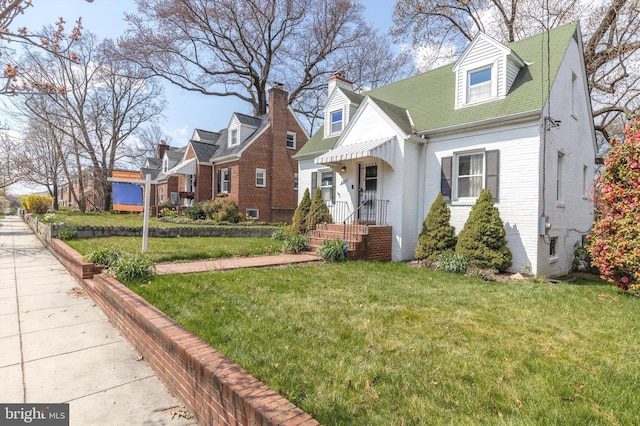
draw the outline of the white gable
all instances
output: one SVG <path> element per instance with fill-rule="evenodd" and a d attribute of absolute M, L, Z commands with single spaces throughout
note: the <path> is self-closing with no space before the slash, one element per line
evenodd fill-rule
<path fill-rule="evenodd" d="M 346 129 L 338 141 L 337 146 L 345 145 L 353 143 L 357 143 L 367 140 L 373 140 L 397 136 L 402 140 L 408 136 L 393 122 L 371 98 L 366 97 L 357 110 L 352 116 L 350 124 Z"/>
<path fill-rule="evenodd" d="M 350 100 L 342 91 L 339 87 L 335 87 L 329 97 L 324 109 L 324 137 L 331 137 L 339 135 L 345 129 L 357 107 L 353 106 Z M 341 114 L 342 121 L 340 130 L 332 132 L 332 114 L 338 112 L 342 113 Z"/>
<path fill-rule="evenodd" d="M 228 142 L 229 146 L 232 146 L 232 136 L 235 132 L 237 135 L 237 141 L 234 145 L 238 144 L 245 140 L 254 133 L 257 128 L 246 124 L 247 123 L 243 124 L 235 113 L 234 113 L 230 121 L 227 129 L 228 133 Z"/>

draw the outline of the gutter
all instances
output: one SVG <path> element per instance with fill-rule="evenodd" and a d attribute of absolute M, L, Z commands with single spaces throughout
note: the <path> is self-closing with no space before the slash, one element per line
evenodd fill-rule
<path fill-rule="evenodd" d="M 313 159 L 330 151 L 330 149 L 326 149 L 328 150 L 317 151 L 309 153 L 297 154 L 293 155 L 292 158 L 298 161 L 303 161 Z"/>
<path fill-rule="evenodd" d="M 418 135 L 425 136 L 430 135 L 428 136 L 434 135 L 459 131 L 474 127 L 476 129 L 481 126 L 489 126 L 499 124 L 508 121 L 519 121 L 535 117 L 539 118 L 542 112 L 542 109 L 537 109 L 515 114 L 493 118 L 477 121 L 455 125 L 436 129 L 419 132 Z"/>
<path fill-rule="evenodd" d="M 226 156 L 218 158 L 211 162 L 213 166 L 214 164 L 217 165 L 239 160 L 241 155 L 237 154 L 231 154 Z"/>

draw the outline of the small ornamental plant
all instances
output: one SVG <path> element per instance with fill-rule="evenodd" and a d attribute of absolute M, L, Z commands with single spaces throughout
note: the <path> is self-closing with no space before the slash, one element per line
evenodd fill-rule
<path fill-rule="evenodd" d="M 598 268 L 603 279 L 615 284 L 620 288 L 636 296 L 640 296 L 640 235 L 638 228 L 640 221 L 640 118 L 636 120 L 625 128 L 625 136 L 623 142 L 616 139 L 611 141 L 611 148 L 604 163 L 604 171 L 596 181 L 595 197 L 596 209 L 596 219 L 590 239 L 588 249 L 591 256 L 592 265 Z"/>

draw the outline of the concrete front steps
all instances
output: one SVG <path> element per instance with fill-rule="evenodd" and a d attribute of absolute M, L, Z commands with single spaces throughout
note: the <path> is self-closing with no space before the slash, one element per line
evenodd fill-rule
<path fill-rule="evenodd" d="M 318 224 L 315 229 L 309 233 L 309 245 L 314 251 L 321 246 L 325 240 L 335 240 L 339 239 L 345 241 L 348 245 L 347 260 L 368 260 L 391 261 L 391 226 L 381 225 L 372 225 L 354 224 L 350 225 L 336 224 Z"/>

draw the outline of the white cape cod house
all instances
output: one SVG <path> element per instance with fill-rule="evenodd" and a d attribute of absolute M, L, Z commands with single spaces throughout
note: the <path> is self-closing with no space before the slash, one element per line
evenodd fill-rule
<path fill-rule="evenodd" d="M 505 46 L 485 34 L 479 33 L 455 63 L 363 93 L 355 93 L 345 76 L 337 74 L 329 79 L 327 102 L 324 109 L 324 124 L 295 156 L 299 163 L 299 185 L 301 189 L 320 187 L 336 223 L 351 222 L 385 225 L 391 228 L 391 260 L 413 260 L 422 223 L 439 191 L 444 195 L 451 209 L 451 224 L 460 232 L 482 188 L 490 187 L 505 226 L 509 246 L 513 254 L 512 271 L 530 271 L 535 274 L 557 276 L 570 271 L 574 249 L 591 229 L 593 208 L 590 198 L 595 165 L 595 137 L 586 80 L 579 23 L 572 23 Z"/>

